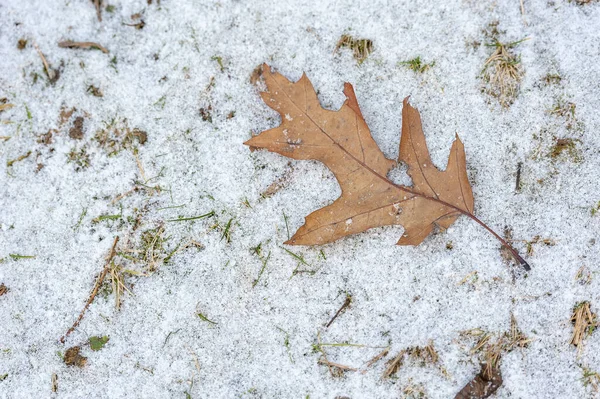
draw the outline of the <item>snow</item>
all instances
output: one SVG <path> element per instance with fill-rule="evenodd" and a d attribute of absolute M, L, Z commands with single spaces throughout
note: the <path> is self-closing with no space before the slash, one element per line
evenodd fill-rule
<path fill-rule="evenodd" d="M 596 312 L 600 303 L 599 246 L 600 216 L 590 211 L 600 200 L 600 135 L 600 3 L 581 5 L 569 1 L 524 0 L 525 16 L 518 1 L 301 1 L 138 1 L 106 2 L 115 7 L 98 22 L 92 1 L 0 1 L 0 95 L 15 107 L 0 113 L 0 148 L 0 282 L 10 290 L 0 297 L 0 380 L 0 398 L 56 397 L 61 398 L 181 397 L 204 398 L 335 398 L 397 398 L 409 383 L 421 384 L 430 398 L 452 398 L 479 370 L 478 360 L 459 339 L 459 332 L 478 327 L 497 334 L 509 330 L 511 311 L 532 344 L 503 356 L 501 367 L 504 379 L 497 398 L 578 398 L 593 395 L 581 382 L 583 365 L 600 373 L 600 334 L 590 335 L 580 355 L 570 344 L 572 307 L 588 299 Z M 402 227 L 379 228 L 320 247 L 287 247 L 284 243 L 302 223 L 304 216 L 334 200 L 341 193 L 334 177 L 323 165 L 310 161 L 295 161 L 264 151 L 251 152 L 243 143 L 254 133 L 280 125 L 279 116 L 265 105 L 248 77 L 264 61 L 295 82 L 306 71 L 326 108 L 338 109 L 344 101 L 343 82 L 351 82 L 372 135 L 387 157 L 397 159 L 401 122 L 401 102 L 407 96 L 420 111 L 433 163 L 443 168 L 456 132 L 464 143 L 477 216 L 500 233 L 509 225 L 516 240 L 553 239 L 556 245 L 533 244 L 532 271 L 524 275 L 502 261 L 497 241 L 475 223 L 462 216 L 449 231 L 431 236 L 419 247 L 396 247 Z M 148 277 L 128 277 L 121 310 L 114 309 L 114 294 L 98 296 L 64 346 L 58 340 L 79 316 L 116 236 L 124 243 L 139 243 L 141 231 L 164 226 L 168 249 L 193 240 L 201 244 L 180 251 Z M 505 42 L 528 39 L 515 48 L 525 69 L 520 92 L 511 108 L 505 109 L 483 92 L 479 72 L 492 49 L 469 42 L 487 42 L 481 30 L 497 19 Z M 148 133 L 148 141 L 136 153 L 149 185 L 161 185 L 163 191 L 138 190 L 113 203 L 143 178 L 133 151 L 126 149 L 111 157 L 92 137 L 114 119 Z M 385 360 L 365 370 L 365 363 L 390 344 L 390 357 L 409 346 L 424 346 L 432 339 L 448 377 L 434 367 L 407 362 L 394 379 L 381 381 Z M 318 338 L 325 343 L 358 343 L 369 347 L 327 347 L 328 360 L 361 369 L 334 379 L 312 349 Z M 373 40 L 374 52 L 359 66 L 349 49 L 333 49 L 343 33 Z M 574 139 L 580 163 L 565 153 L 554 160 L 548 155 L 557 137 Z M 58 354 L 77 344 L 88 359 L 86 368 L 67 367 Z M 548 113 L 560 99 L 576 104 L 574 127 L 567 128 L 566 118 Z M 111 52 L 58 48 L 61 40 L 95 41 Z M 90 166 L 79 171 L 67 161 L 70 150 L 86 147 Z M 422 75 L 396 63 L 418 57 L 436 65 Z M 50 86 L 34 43 L 62 76 Z M 84 140 L 70 139 L 68 133 L 75 116 L 84 116 Z M 88 339 L 101 334 L 111 339 L 101 351 L 90 351 Z M 574 278 L 583 265 L 593 274 L 590 284 L 582 284 Z M 65 126 L 58 126 L 62 107 L 78 109 Z M 134 232 L 127 220 L 145 208 L 140 229 Z M 353 304 L 325 329 L 348 294 Z M 401 166 L 389 174 L 398 183 L 411 183 Z M 214 209 L 216 216 L 174 223 L 166 220 L 204 215 Z M 50 145 L 38 143 L 38 136 L 56 128 Z M 522 162 L 522 190 L 515 192 L 517 163 Z M 137 12 L 146 23 L 142 30 L 128 25 Z M 555 85 L 542 83 L 546 74 L 559 74 L 563 79 Z M 260 196 L 271 184 L 281 180 L 281 188 L 271 196 Z M 123 221 L 92 221 L 100 215 L 118 215 Z M 51 393 L 51 375 L 58 376 L 58 392 Z M 90 84 L 102 89 L 103 98 L 87 91 Z M 477 281 L 459 284 L 470 273 L 477 271 Z M 30 156 L 10 166 L 6 164 L 31 150 Z M 200 108 L 210 111 L 212 122 L 202 119 Z M 32 255 L 33 259 L 12 259 L 9 254 Z M 16 49 L 20 38 L 29 40 L 24 50 Z M 520 253 L 526 253 L 525 241 L 515 241 Z M 230 240 L 223 234 L 230 220 Z M 286 249 L 304 258 L 306 266 Z M 260 254 L 250 251 L 261 243 Z M 199 312 L 217 325 L 200 319 Z"/>

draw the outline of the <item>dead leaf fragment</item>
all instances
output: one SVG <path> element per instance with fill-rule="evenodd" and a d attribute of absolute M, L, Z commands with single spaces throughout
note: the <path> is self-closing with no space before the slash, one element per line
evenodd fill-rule
<path fill-rule="evenodd" d="M 64 358 L 64 363 L 69 366 L 76 366 L 81 368 L 85 366 L 87 362 L 87 358 L 79 354 L 81 349 L 79 346 L 69 348 L 65 353 Z"/>
<path fill-rule="evenodd" d="M 84 118 L 80 116 L 76 118 L 73 124 L 73 126 L 69 131 L 69 137 L 73 139 L 80 140 L 84 137 L 83 128 Z"/>
<path fill-rule="evenodd" d="M 9 290 L 6 286 L 6 285 L 2 283 L 1 285 L 0 283 L 0 296 L 2 296 L 6 294 Z"/>
<path fill-rule="evenodd" d="M 455 399 L 482 399 L 487 398 L 497 391 L 503 382 L 499 366 L 492 369 L 488 368 L 484 365 L 482 365 L 482 369 L 455 397 Z M 487 370 L 491 370 L 491 372 L 485 371 Z"/>
<path fill-rule="evenodd" d="M 433 165 L 427 149 L 418 111 L 404 100 L 402 134 L 399 160 L 409 165 L 408 172 L 414 183 L 413 188 L 392 183 L 385 175 L 397 163 L 385 157 L 373 139 L 360 110 L 352 85 L 345 83 L 344 90 L 347 99 L 338 112 L 322 108 L 312 85 L 305 73 L 298 82 L 291 82 L 265 64 L 262 75 L 268 90 L 260 94 L 267 105 L 280 113 L 283 122 L 280 126 L 263 132 L 247 141 L 246 145 L 269 150 L 294 159 L 312 159 L 321 161 L 335 174 L 343 193 L 334 203 L 307 215 L 305 223 L 286 244 L 295 245 L 312 245 L 329 243 L 345 236 L 358 233 L 374 227 L 389 225 L 404 225 L 405 231 L 398 245 L 419 245 L 437 226 L 446 230 L 461 213 L 473 213 L 473 197 L 466 171 L 466 160 L 463 144 L 457 137 L 452 146 L 447 168 L 442 172 Z"/>

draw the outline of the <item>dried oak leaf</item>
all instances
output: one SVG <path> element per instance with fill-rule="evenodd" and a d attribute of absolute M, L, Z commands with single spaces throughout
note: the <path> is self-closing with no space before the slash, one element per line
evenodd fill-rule
<path fill-rule="evenodd" d="M 278 73 L 274 73 L 265 63 L 262 75 L 267 88 L 261 95 L 265 103 L 282 116 L 281 126 L 265 131 L 245 142 L 249 147 L 262 148 L 295 159 L 310 159 L 322 161 L 334 174 L 342 190 L 342 195 L 331 204 L 307 215 L 304 225 L 285 243 L 292 245 L 311 245 L 328 243 L 345 236 L 358 233 L 374 227 L 389 225 L 402 225 L 405 230 L 398 245 L 418 245 L 431 233 L 435 226 L 446 230 L 460 214 L 473 214 L 473 194 L 467 177 L 464 147 L 457 135 L 453 143 L 445 172 L 438 170 L 431 161 L 422 129 L 419 112 L 408 103 L 408 97 L 404 100 L 402 114 L 402 131 L 399 156 L 399 161 L 406 163 L 414 185 L 410 187 L 395 184 L 385 176 L 397 162 L 386 158 L 373 139 L 360 110 L 352 85 L 345 82 L 344 91 L 347 99 L 339 111 L 327 110 L 321 107 L 314 88 L 305 74 L 295 84 Z"/>

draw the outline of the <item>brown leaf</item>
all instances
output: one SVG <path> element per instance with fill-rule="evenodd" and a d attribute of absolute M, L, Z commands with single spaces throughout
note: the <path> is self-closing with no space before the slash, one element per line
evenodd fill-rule
<path fill-rule="evenodd" d="M 487 398 L 497 391 L 500 386 L 502 385 L 503 381 L 499 367 L 489 368 L 482 364 L 482 370 L 455 396 L 455 399 L 482 399 Z"/>
<path fill-rule="evenodd" d="M 466 162 L 463 144 L 457 137 L 452 146 L 446 171 L 441 172 L 432 163 L 427 149 L 418 111 L 408 104 L 408 99 L 404 99 L 402 132 L 399 161 L 405 162 L 409 167 L 408 172 L 414 183 L 413 188 L 395 184 L 385 177 L 396 162 L 385 157 L 373 139 L 360 110 L 352 85 L 346 82 L 343 89 L 347 99 L 338 112 L 322 108 L 312 85 L 304 73 L 298 82 L 292 83 L 280 74 L 273 72 L 265 63 L 262 75 L 268 90 L 260 94 L 265 103 L 281 115 L 283 123 L 250 139 L 245 144 L 252 147 L 263 148 L 294 159 L 312 159 L 321 161 L 332 171 L 341 187 L 342 195 L 331 204 L 308 215 L 304 224 L 286 244 L 297 245 L 325 244 L 345 236 L 358 233 L 374 227 L 389 225 L 404 225 L 405 231 L 398 245 L 418 245 L 431 233 L 435 226 L 445 229 L 449 227 L 461 213 L 473 214 L 473 197 L 466 171 Z"/>

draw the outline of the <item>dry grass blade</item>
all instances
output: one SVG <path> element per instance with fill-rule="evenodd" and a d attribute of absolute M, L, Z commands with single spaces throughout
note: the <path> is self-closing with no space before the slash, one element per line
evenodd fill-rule
<path fill-rule="evenodd" d="M 343 34 L 340 39 L 336 45 L 334 52 L 343 47 L 350 48 L 353 52 L 353 56 L 358 62 L 360 65 L 368 57 L 373 50 L 373 44 L 372 40 L 368 39 L 356 39 L 349 35 Z"/>
<path fill-rule="evenodd" d="M 94 4 L 94 6 L 96 10 L 97 18 L 99 22 L 102 22 L 102 0 L 92 0 Z"/>
<path fill-rule="evenodd" d="M 109 51 L 103 46 L 97 43 L 93 42 L 78 42 L 72 41 L 66 40 L 68 41 L 63 41 L 58 43 L 58 46 L 62 48 L 74 48 L 91 49 L 89 48 L 97 49 L 103 52 L 104 53 L 109 53 Z"/>
<path fill-rule="evenodd" d="M 600 373 L 594 371 L 587 367 L 582 366 L 583 375 L 581 379 L 584 387 L 591 386 L 594 392 L 600 392 Z"/>
<path fill-rule="evenodd" d="M 404 357 L 406 353 L 406 350 L 401 350 L 394 358 L 387 362 L 387 367 L 384 371 L 383 375 L 382 376 L 383 379 L 388 378 L 397 372 L 400 367 L 402 366 Z"/>
<path fill-rule="evenodd" d="M 75 322 L 59 340 L 62 343 L 64 343 L 66 338 L 75 330 L 80 323 L 83 318 L 86 311 L 96 297 L 97 293 L 105 278 L 110 269 L 110 267 L 112 260 L 116 253 L 116 248 L 119 240 L 119 236 L 114 238 L 114 242 L 108 257 L 105 265 L 101 273 L 97 279 L 95 284 L 89 297 L 84 307 Z"/>
<path fill-rule="evenodd" d="M 0 112 L 7 110 L 8 110 L 14 107 L 14 104 L 8 103 L 3 103 L 5 104 L 0 104 Z"/>
<path fill-rule="evenodd" d="M 44 68 L 45 71 L 50 82 L 53 83 L 58 79 L 58 75 L 56 71 L 50 67 L 50 66 L 44 55 L 36 44 L 34 42 L 34 46 L 36 49 L 40 58 L 41 58 Z"/>
<path fill-rule="evenodd" d="M 379 361 L 384 358 L 389 354 L 390 348 L 386 348 L 374 357 L 367 362 L 365 368 L 369 368 Z"/>

